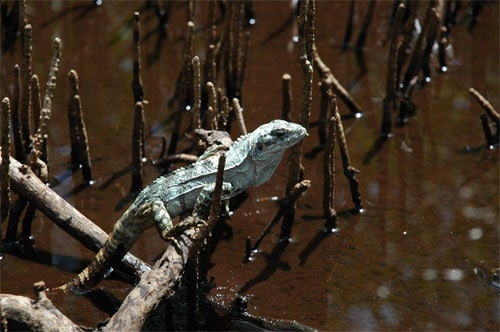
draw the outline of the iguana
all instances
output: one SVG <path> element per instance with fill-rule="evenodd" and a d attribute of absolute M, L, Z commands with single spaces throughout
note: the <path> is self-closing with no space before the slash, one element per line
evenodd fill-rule
<path fill-rule="evenodd" d="M 173 224 L 170 219 L 194 208 L 197 198 L 209 191 L 213 191 L 219 157 L 217 153 L 205 153 L 195 163 L 179 169 L 158 178 L 142 190 L 136 199 L 115 224 L 106 242 L 89 265 L 82 272 L 65 284 L 57 288 L 75 293 L 86 293 L 103 279 L 131 248 L 142 233 L 154 223 L 162 239 L 167 240 L 181 228 L 185 229 L 197 225 L 188 225 L 181 223 Z M 223 199 L 231 198 L 252 186 L 257 186 L 269 180 L 279 164 L 286 149 L 296 144 L 307 135 L 306 129 L 300 125 L 281 120 L 274 120 L 259 127 L 251 133 L 243 136 L 236 140 L 226 153 L 226 162 L 224 172 L 224 185 Z"/>

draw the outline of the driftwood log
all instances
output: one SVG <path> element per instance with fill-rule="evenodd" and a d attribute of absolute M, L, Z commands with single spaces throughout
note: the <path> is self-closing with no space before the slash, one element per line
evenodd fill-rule
<path fill-rule="evenodd" d="M 10 156 L 9 175 L 12 189 L 27 201 L 33 204 L 57 225 L 80 242 L 89 249 L 96 252 L 103 246 L 108 236 L 107 233 L 77 210 L 41 181 L 28 166 L 22 164 Z M 150 269 L 148 265 L 138 258 L 128 253 L 122 260 L 123 263 L 139 273 L 147 271 Z"/>

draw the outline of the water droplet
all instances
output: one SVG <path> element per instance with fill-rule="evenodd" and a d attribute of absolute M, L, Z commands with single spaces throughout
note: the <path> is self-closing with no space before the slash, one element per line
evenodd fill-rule
<path fill-rule="evenodd" d="M 438 274 L 436 269 L 428 268 L 429 269 L 425 269 L 422 274 L 423 279 L 427 281 L 435 280 L 436 279 Z"/>
<path fill-rule="evenodd" d="M 470 229 L 468 233 L 469 239 L 474 240 L 478 240 L 482 237 L 483 233 L 482 229 L 478 227 L 477 227 Z"/>
<path fill-rule="evenodd" d="M 467 186 L 465 186 L 461 188 L 459 192 L 460 197 L 464 199 L 471 198 L 474 193 L 474 191 L 471 187 Z"/>
<path fill-rule="evenodd" d="M 382 298 L 387 298 L 389 296 L 390 292 L 389 288 L 386 286 L 380 286 L 377 290 L 377 295 Z"/>
<path fill-rule="evenodd" d="M 461 269 L 456 268 L 452 269 L 445 269 L 443 273 L 444 277 L 444 279 L 451 281 L 461 281 L 464 277 L 464 271 Z"/>

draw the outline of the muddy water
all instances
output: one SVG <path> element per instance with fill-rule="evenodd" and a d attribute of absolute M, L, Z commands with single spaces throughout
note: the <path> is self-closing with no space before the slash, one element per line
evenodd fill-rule
<path fill-rule="evenodd" d="M 249 312 L 268 317 L 293 319 L 323 330 L 375 330 L 379 329 L 450 330 L 498 330 L 500 299 L 473 271 L 479 266 L 485 269 L 499 267 L 498 183 L 498 150 L 475 149 L 484 143 L 479 117 L 481 109 L 468 94 L 468 87 L 475 87 L 498 109 L 499 93 L 498 3 L 488 3 L 481 13 L 481 20 L 472 33 L 468 33 L 465 23 L 453 29 L 453 53 L 447 74 L 433 73 L 432 82 L 413 95 L 419 110 L 404 127 L 394 128 L 394 136 L 378 148 L 375 143 L 379 131 L 385 84 L 387 46 L 382 43 L 392 2 L 377 2 L 373 24 L 369 32 L 365 55 L 368 73 L 354 82 L 359 72 L 353 51 L 340 52 L 348 10 L 348 2 L 321 2 L 317 3 L 316 40 L 321 57 L 364 109 L 364 118 L 344 120 L 352 162 L 361 172 L 358 176 L 365 212 L 359 216 L 341 213 L 338 221 L 339 233 L 322 235 L 322 153 L 304 159 L 305 177 L 312 180 L 312 187 L 299 201 L 292 242 L 283 250 L 277 245 L 279 230 L 275 230 L 262 244 L 263 253 L 249 264 L 242 264 L 246 237 L 256 238 L 277 209 L 273 197 L 281 197 L 285 189 L 287 170 L 284 161 L 270 182 L 248 191 L 248 197 L 230 219 L 231 235 L 220 241 L 212 258 L 213 267 L 208 272 L 217 285 L 209 295 L 217 302 L 227 306 L 238 293 L 249 296 Z M 132 62 L 130 18 L 145 3 L 105 1 L 103 6 L 90 6 L 88 2 L 29 2 L 29 20 L 33 26 L 33 71 L 45 82 L 50 61 L 52 37 L 59 36 L 63 42 L 63 57 L 54 100 L 50 131 L 50 171 L 55 183 L 54 190 L 106 230 L 110 230 L 114 221 L 123 211 L 121 204 L 130 187 L 130 175 L 124 171 L 131 160 L 130 142 L 133 114 L 133 99 L 130 86 Z M 243 94 L 248 129 L 280 116 L 282 74 L 291 73 L 294 91 L 293 116 L 296 120 L 301 100 L 301 73 L 294 42 L 295 26 L 284 24 L 292 13 L 289 2 L 255 2 L 256 24 L 253 29 Z M 159 152 L 162 135 L 168 137 L 172 127 L 167 102 L 172 95 L 182 59 L 185 10 L 183 4 L 175 3 L 157 61 L 146 65 L 158 44 L 157 21 L 150 10 L 142 14 L 143 42 L 143 80 L 146 100 L 147 154 L 153 159 Z M 82 269 L 93 255 L 39 213 L 33 227 L 35 248 L 4 256 L 1 267 L 1 292 L 31 296 L 31 284 L 43 279 L 49 287 L 58 285 Z M 65 114 L 69 90 L 66 75 L 71 68 L 77 70 L 94 167 L 95 186 L 75 191 L 81 183 L 81 174 L 68 172 L 69 136 Z M 105 318 L 113 301 L 108 298 L 87 299 L 54 296 L 54 303 L 75 322 L 92 327 Z M 164 246 L 154 230 L 149 230 L 134 248 L 133 252 L 148 262 L 161 253 Z M 2 53 L 1 74 L 1 96 L 11 96 L 12 66 L 21 59 L 19 40 L 13 53 Z M 346 213 L 352 206 L 348 184 L 340 171 L 336 177 L 336 209 Z M 102 284 L 118 298 L 125 297 L 129 285 L 113 279 Z M 317 145 L 316 127 L 312 127 L 303 147 L 307 154 Z M 203 57 L 206 45 L 204 32 L 195 35 L 195 53 Z M 207 20 L 204 3 L 197 8 L 195 25 L 202 28 Z M 355 37 L 368 3 L 361 2 L 353 36 Z M 159 172 L 148 164 L 145 171 L 146 183 L 156 177 Z M 312 119 L 317 119 L 319 90 L 314 90 Z M 344 104 L 340 104 L 341 113 L 349 113 Z M 460 21 L 465 21 L 465 11 L 461 11 Z"/>

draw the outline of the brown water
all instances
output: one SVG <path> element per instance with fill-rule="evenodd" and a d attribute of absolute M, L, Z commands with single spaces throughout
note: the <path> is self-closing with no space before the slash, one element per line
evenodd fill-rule
<path fill-rule="evenodd" d="M 449 71 L 443 75 L 434 72 L 432 82 L 413 95 L 418 111 L 404 127 L 394 128 L 394 134 L 378 151 L 374 145 L 379 132 L 385 84 L 387 49 L 382 43 L 392 2 L 378 1 L 364 56 L 369 73 L 350 86 L 359 71 L 352 50 L 340 53 L 349 2 L 318 2 L 317 6 L 316 41 L 321 57 L 364 109 L 364 117 L 344 121 L 353 166 L 362 172 L 358 175 L 365 213 L 352 216 L 342 214 L 338 219 L 339 233 L 322 237 L 322 154 L 304 159 L 305 177 L 312 180 L 312 187 L 299 201 L 292 243 L 281 253 L 278 246 L 279 227 L 261 244 L 264 253 L 248 264 L 242 264 L 246 236 L 255 240 L 276 212 L 276 203 L 270 198 L 283 196 L 288 171 L 284 161 L 270 182 L 248 190 L 249 196 L 231 217 L 232 236 L 219 241 L 208 275 L 214 277 L 217 286 L 209 294 L 219 303 L 228 305 L 239 292 L 249 296 L 249 312 L 267 317 L 293 319 L 323 330 L 499 330 L 500 298 L 473 273 L 475 267 L 499 268 L 499 195 L 498 150 L 474 149 L 485 144 L 479 118 L 481 109 L 468 93 L 469 86 L 478 89 L 498 110 L 499 100 L 499 48 L 498 3 L 487 2 L 481 13 L 479 25 L 469 34 L 465 23 L 453 28 L 453 56 L 449 61 Z M 52 52 L 50 40 L 57 35 L 63 40 L 63 56 L 54 99 L 50 131 L 50 172 L 59 183 L 53 189 L 107 231 L 122 212 L 116 207 L 129 192 L 130 174 L 119 176 L 131 161 L 130 145 L 133 115 L 133 99 L 130 86 L 132 74 L 131 21 L 133 12 L 142 8 L 145 3 L 108 1 L 99 7 L 88 6 L 90 2 L 29 2 L 29 20 L 33 27 L 33 71 L 45 82 Z M 275 38 L 267 38 L 287 21 L 292 12 L 289 2 L 255 2 L 256 25 L 252 29 L 246 76 L 243 87 L 245 116 L 249 130 L 281 115 L 281 78 L 284 73 L 292 74 L 294 93 L 294 120 L 300 107 L 302 77 L 293 40 L 295 26 L 287 24 Z M 31 296 L 31 284 L 43 279 L 49 287 L 59 285 L 80 270 L 93 255 L 39 213 L 33 225 L 35 251 L 4 255 L 1 265 L 1 292 Z M 143 36 L 153 33 L 143 41 L 143 77 L 146 105 L 147 153 L 152 159 L 159 153 L 161 135 L 168 137 L 172 126 L 167 102 L 174 92 L 175 83 L 182 61 L 185 9 L 181 3 L 175 3 L 158 61 L 147 67 L 145 59 L 154 51 L 158 36 L 155 32 L 157 21 L 150 10 L 141 16 Z M 81 175 L 68 172 L 69 148 L 66 108 L 69 91 L 66 75 L 71 68 L 77 70 L 94 168 L 95 185 L 82 191 L 73 191 L 81 182 Z M 101 300 L 96 306 L 85 298 L 54 296 L 54 304 L 78 324 L 93 326 L 108 316 Z M 165 246 L 154 230 L 149 230 L 132 251 L 149 263 Z M 11 96 L 12 66 L 21 59 L 18 40 L 14 53 L 2 53 L 1 72 L 1 96 Z M 348 183 L 339 171 L 336 177 L 336 209 L 342 212 L 352 208 Z M 119 299 L 125 296 L 130 286 L 118 281 L 105 281 L 102 285 L 111 289 Z M 206 45 L 204 33 L 195 33 L 195 53 L 203 57 Z M 206 19 L 206 2 L 198 6 L 195 22 L 197 28 L 204 26 Z M 318 142 L 314 126 L 304 144 L 304 152 L 311 152 Z M 315 88 L 312 119 L 317 119 L 320 90 Z M 360 2 L 355 37 L 368 3 Z M 146 184 L 159 174 L 153 167 L 146 165 Z M 340 113 L 349 113 L 341 102 Z M 465 20 L 464 9 L 459 20 Z"/>

